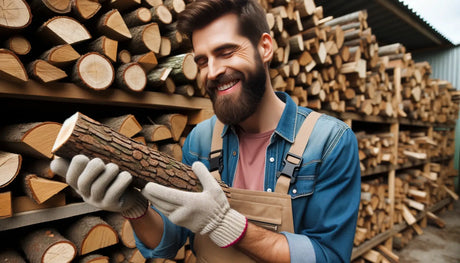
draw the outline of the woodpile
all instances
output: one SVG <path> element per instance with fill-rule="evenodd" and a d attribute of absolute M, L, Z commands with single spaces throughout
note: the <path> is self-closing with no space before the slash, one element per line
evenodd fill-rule
<path fill-rule="evenodd" d="M 123 262 L 144 263 L 146 260 L 135 246 L 133 232 L 129 221 L 117 213 L 107 213 L 99 216 L 89 215 L 80 217 L 76 219 L 67 226 L 54 227 L 47 225 L 38 227 L 34 230 L 27 233 L 21 241 L 19 247 L 8 247 L 2 250 L 0 254 L 3 261 L 8 262 L 29 262 L 34 263 L 57 262 L 91 262 L 95 263 L 112 262 Z"/>
<path fill-rule="evenodd" d="M 390 213 L 391 207 L 388 198 L 388 184 L 380 178 L 374 180 L 363 182 L 361 185 L 361 201 L 358 215 L 358 219 L 354 242 L 354 246 L 358 246 L 364 242 L 387 230 L 391 227 L 391 218 Z"/>
<path fill-rule="evenodd" d="M 0 34 L 7 40 L 0 52 L 2 60 L 0 66 L 1 78 L 20 83 L 33 79 L 43 84 L 54 82 L 72 82 L 82 87 L 97 91 L 112 88 L 124 89 L 137 94 L 144 90 L 163 90 L 166 85 L 169 93 L 174 93 L 176 86 L 195 85 L 197 72 L 197 68 L 190 54 L 190 42 L 175 30 L 176 15 L 184 9 L 186 3 L 181 0 L 167 1 L 138 1 L 124 0 L 104 2 L 95 2 L 84 0 L 57 2 L 42 0 L 29 3 L 21 0 L 10 0 L 1 4 L 2 10 L 11 10 L 11 15 L 5 15 L 0 24 Z"/>
<path fill-rule="evenodd" d="M 395 144 L 396 139 L 394 134 L 389 132 L 387 133 L 373 133 L 371 134 L 364 131 L 355 132 L 358 142 L 359 155 L 361 167 L 361 172 L 363 173 L 370 169 L 374 168 L 380 165 L 383 165 L 395 163 L 396 159 Z"/>

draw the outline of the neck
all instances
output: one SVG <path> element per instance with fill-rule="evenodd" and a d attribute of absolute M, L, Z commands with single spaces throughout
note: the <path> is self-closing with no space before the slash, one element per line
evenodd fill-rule
<path fill-rule="evenodd" d="M 246 132 L 253 133 L 260 133 L 265 132 L 276 129 L 279 121 L 282 115 L 285 105 L 276 95 L 271 85 L 267 85 L 265 93 L 256 112 L 243 122 L 238 126 Z M 270 81 L 266 82 L 270 84 Z"/>

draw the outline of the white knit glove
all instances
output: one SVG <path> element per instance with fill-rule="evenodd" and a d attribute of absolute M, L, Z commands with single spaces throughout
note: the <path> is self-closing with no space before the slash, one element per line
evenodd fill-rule
<path fill-rule="evenodd" d="M 125 218 L 132 219 L 138 218 L 142 216 L 146 213 L 148 206 L 148 202 L 139 192 L 130 186 L 132 179 L 131 174 L 125 171 L 121 172 L 116 164 L 110 163 L 106 165 L 101 159 L 95 158 L 91 160 L 84 155 L 75 155 L 69 164 L 68 160 L 58 157 L 51 162 L 50 167 L 54 173 L 65 177 L 67 183 L 82 197 L 85 202 L 103 210 L 115 212 L 120 212 Z"/>
<path fill-rule="evenodd" d="M 232 245 L 241 239 L 247 227 L 247 221 L 246 217 L 230 207 L 225 194 L 215 179 L 209 172 L 205 165 L 200 162 L 195 162 L 192 166 L 192 170 L 197 176 L 203 187 L 203 192 L 189 192 L 166 187 L 155 183 L 148 183 L 141 192 L 155 207 L 168 217 L 171 222 L 189 229 L 193 232 L 203 235 L 208 234 L 212 241 L 221 247 L 227 247 Z"/>

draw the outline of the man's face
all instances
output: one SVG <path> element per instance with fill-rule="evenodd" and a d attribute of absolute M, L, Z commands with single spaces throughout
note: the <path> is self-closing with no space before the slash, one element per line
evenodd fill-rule
<path fill-rule="evenodd" d="M 245 120 L 255 112 L 264 94 L 266 81 L 266 74 L 262 60 L 257 50 L 247 38 L 242 36 L 238 32 L 238 20 L 236 15 L 232 14 L 228 14 L 219 18 L 204 28 L 194 32 L 192 38 L 195 55 L 195 59 L 200 71 L 200 79 L 205 87 L 213 103 L 214 111 L 221 122 L 228 124 L 237 124 Z"/>

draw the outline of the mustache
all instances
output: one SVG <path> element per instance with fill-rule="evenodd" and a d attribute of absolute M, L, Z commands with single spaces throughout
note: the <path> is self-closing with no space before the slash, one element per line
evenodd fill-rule
<path fill-rule="evenodd" d="M 209 90 L 215 88 L 220 85 L 224 83 L 227 83 L 236 80 L 244 80 L 244 76 L 242 73 L 238 72 L 231 72 L 233 73 L 228 73 L 220 75 L 215 79 L 209 80 L 206 83 L 206 88 Z"/>

